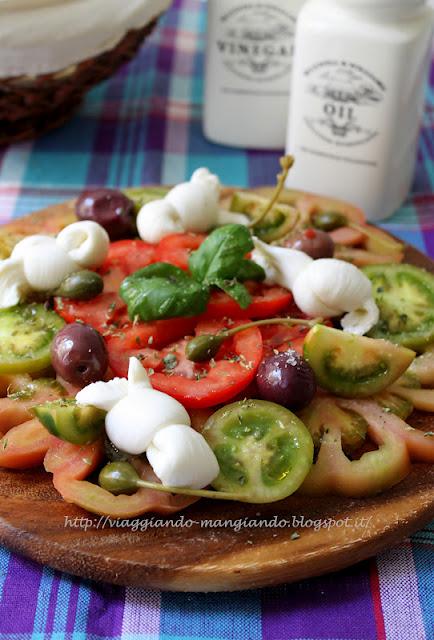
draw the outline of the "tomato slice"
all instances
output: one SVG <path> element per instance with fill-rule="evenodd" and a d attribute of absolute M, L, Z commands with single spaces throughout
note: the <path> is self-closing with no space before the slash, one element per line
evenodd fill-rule
<path fill-rule="evenodd" d="M 115 496 L 97 485 L 84 480 L 88 475 L 97 469 L 103 458 L 103 447 L 101 441 L 85 446 L 75 445 L 55 439 L 46 456 L 44 462 L 45 469 L 53 474 L 53 483 L 55 487 L 65 501 L 76 504 L 90 512 L 115 518 L 127 518 L 136 516 L 150 511 L 162 514 L 171 514 L 183 509 L 195 502 L 198 498 L 190 498 L 141 489 L 131 496 L 123 495 Z M 135 465 L 142 478 L 147 481 L 158 482 L 149 465 L 145 464 L 141 461 L 137 461 Z"/>
<path fill-rule="evenodd" d="M 140 359 L 144 367 L 153 370 L 151 380 L 154 388 L 168 394 L 177 399 L 187 408 L 202 408 L 211 407 L 235 397 L 251 383 L 262 358 L 262 339 L 259 329 L 253 328 L 238 334 L 224 343 L 215 359 L 204 363 L 196 364 L 186 358 L 185 353 L 186 339 L 170 344 L 161 350 L 149 348 L 125 351 L 118 341 L 114 342 L 111 338 L 107 341 L 111 366 L 116 375 L 124 377 L 127 375 L 129 357 L 134 355 Z M 202 321 L 196 327 L 195 334 L 216 333 L 226 326 L 221 321 Z"/>
<path fill-rule="evenodd" d="M 242 309 L 235 300 L 225 293 L 221 291 L 213 291 L 211 298 L 204 316 L 213 319 L 223 318 L 242 319 L 240 318 L 260 319 L 272 317 L 287 310 L 293 300 L 292 295 L 289 291 L 281 287 L 270 287 L 261 283 L 249 282 L 246 285 L 252 297 L 252 301 L 250 305 L 247 309 Z"/>
<path fill-rule="evenodd" d="M 122 281 L 130 274 L 152 263 L 155 259 L 155 247 L 139 240 L 122 240 L 111 244 L 106 260 L 99 271 L 104 281 L 104 289 L 103 293 L 89 301 L 78 301 L 56 298 L 55 303 L 56 312 L 68 323 L 79 321 L 86 323 L 103 333 L 118 325 L 120 315 L 126 312 L 126 305 L 118 293 Z"/>
<path fill-rule="evenodd" d="M 270 325 L 261 328 L 261 332 L 264 346 L 264 358 L 273 355 L 276 351 L 283 352 L 291 349 L 303 356 L 303 347 L 305 338 L 310 328 L 299 326 Z"/>
<path fill-rule="evenodd" d="M 317 460 L 301 488 L 301 493 L 308 495 L 337 495 L 358 498 L 374 495 L 394 486 L 404 479 L 410 471 L 410 460 L 405 441 L 390 427 L 395 416 L 383 412 L 375 403 L 367 402 L 339 401 L 339 405 L 362 415 L 368 423 L 368 434 L 379 449 L 365 452 L 358 460 L 349 460 L 342 448 L 342 436 L 340 428 L 332 420 L 324 431 Z"/>
<path fill-rule="evenodd" d="M 122 240 L 111 243 L 107 257 L 101 268 L 101 272 L 105 273 L 114 267 L 120 267 L 125 271 L 126 275 L 129 275 L 142 268 L 143 268 L 156 261 L 155 252 L 155 246 L 146 243 L 140 240 Z"/>
<path fill-rule="evenodd" d="M 126 377 L 128 372 L 129 358 L 133 356 L 139 357 L 147 367 L 156 369 L 161 363 L 161 357 L 158 350 L 192 333 L 197 322 L 195 318 L 178 318 L 146 323 L 140 322 L 136 324 L 126 320 L 111 332 L 105 335 L 109 356 L 110 366 L 117 375 Z"/>
<path fill-rule="evenodd" d="M 362 244 L 366 236 L 360 231 L 351 227 L 341 227 L 329 233 L 335 244 L 347 246 L 356 246 Z"/>
<path fill-rule="evenodd" d="M 156 261 L 166 262 L 188 271 L 188 262 L 191 253 L 198 249 L 207 236 L 204 234 L 198 234 L 188 233 L 186 234 L 175 234 L 167 236 L 161 240 L 156 249 Z"/>
<path fill-rule="evenodd" d="M 167 393 L 178 400 L 187 408 L 204 408 L 214 406 L 232 399 L 240 393 L 253 381 L 257 369 L 262 359 L 262 342 L 261 333 L 256 327 L 240 333 L 224 343 L 215 359 L 208 362 L 197 364 L 190 361 L 185 357 L 185 340 L 162 351 L 162 358 L 175 357 L 177 365 L 169 370 L 157 370 L 151 378 L 153 387 L 158 390 Z M 218 322 L 208 323 L 204 322 L 199 324 L 196 329 L 196 336 L 205 333 L 217 333 L 224 326 Z"/>
<path fill-rule="evenodd" d="M 53 441 L 53 438 L 39 421 L 34 418 L 12 428 L 0 439 L 0 467 L 4 467 L 14 469 L 23 469 L 38 466 L 43 462 L 45 455 Z"/>
<path fill-rule="evenodd" d="M 369 424 L 374 423 L 382 426 L 382 428 L 405 444 L 411 459 L 416 462 L 434 463 L 434 436 L 420 430 L 413 428 L 397 416 L 392 413 L 385 412 L 384 409 L 375 402 L 351 400 L 339 403 L 344 407 L 359 413 Z"/>

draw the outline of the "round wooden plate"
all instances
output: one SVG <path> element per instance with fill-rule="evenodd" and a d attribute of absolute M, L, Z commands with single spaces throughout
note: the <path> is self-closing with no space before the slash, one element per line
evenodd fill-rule
<path fill-rule="evenodd" d="M 0 470 L 0 541 L 12 549 L 48 566 L 87 578 L 121 584 L 181 591 L 219 591 L 255 588 L 303 579 L 343 568 L 372 556 L 393 545 L 429 523 L 434 516 L 434 465 L 414 465 L 411 474 L 395 488 L 379 496 L 362 500 L 335 498 L 310 498 L 294 496 L 275 504 L 260 506 L 202 500 L 180 514 L 176 514 L 167 521 L 152 514 L 129 522 L 109 522 L 64 502 L 53 488 L 50 475 L 42 471 L 19 472 Z M 14 222 L 0 229 L 0 244 L 5 232 L 19 235 L 40 232 L 42 227 L 55 231 L 74 219 L 72 204 L 67 202 Z M 434 272 L 434 262 L 408 246 L 405 260 Z M 433 430 L 434 418 L 415 414 L 412 418 L 412 424 L 426 430 Z"/>

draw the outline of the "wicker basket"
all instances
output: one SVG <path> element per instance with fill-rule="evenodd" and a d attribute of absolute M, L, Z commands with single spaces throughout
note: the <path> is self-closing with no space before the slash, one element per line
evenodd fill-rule
<path fill-rule="evenodd" d="M 130 60 L 135 54 L 143 41 L 153 30 L 159 18 L 155 19 L 141 29 L 129 31 L 116 47 L 95 57 L 76 64 L 60 72 L 34 77 L 20 77 L 0 79 L 0 146 L 37 137 L 52 129 L 58 127 L 68 120 L 79 105 L 85 93 L 92 87 L 110 76 L 122 65 Z"/>

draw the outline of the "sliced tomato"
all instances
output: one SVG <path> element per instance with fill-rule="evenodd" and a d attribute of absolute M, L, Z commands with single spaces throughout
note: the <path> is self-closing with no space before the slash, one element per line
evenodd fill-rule
<path fill-rule="evenodd" d="M 336 212 L 344 214 L 350 220 L 357 223 L 362 224 L 366 223 L 366 218 L 362 210 L 346 202 L 327 197 L 295 192 L 296 198 L 295 206 L 299 210 L 303 217 L 309 219 L 314 213 L 321 212 Z"/>
<path fill-rule="evenodd" d="M 122 240 L 111 243 L 106 260 L 101 268 L 102 273 L 106 273 L 115 267 L 120 267 L 125 271 L 126 275 L 129 275 L 142 268 L 143 268 L 156 261 L 155 252 L 155 246 L 146 243 L 140 240 Z"/>
<path fill-rule="evenodd" d="M 55 303 L 56 312 L 67 322 L 82 321 L 104 334 L 119 323 L 119 316 L 126 312 L 126 305 L 118 293 L 122 281 L 132 273 L 151 264 L 155 259 L 155 247 L 139 240 L 122 240 L 111 244 L 107 257 L 99 272 L 102 276 L 104 281 L 104 290 L 102 294 L 88 301 L 78 301 L 56 298 Z"/>
<path fill-rule="evenodd" d="M 282 352 L 291 349 L 303 356 L 303 347 L 305 338 L 310 328 L 299 326 L 269 325 L 261 328 L 261 332 L 264 346 L 264 357 L 268 357 L 277 351 Z"/>
<path fill-rule="evenodd" d="M 338 404 L 343 408 L 359 414 L 368 422 L 368 434 L 371 440 L 378 448 L 372 450 L 369 446 L 363 448 L 363 452 L 358 459 L 349 460 L 342 448 L 342 434 L 340 428 L 332 420 L 324 430 L 317 460 L 301 489 L 301 493 L 308 495 L 340 495 L 355 498 L 371 496 L 381 492 L 397 484 L 407 476 L 411 469 L 408 443 L 402 425 L 408 426 L 391 413 L 386 413 L 376 402 L 346 400 L 338 399 Z"/>
<path fill-rule="evenodd" d="M 356 246 L 362 244 L 365 239 L 365 235 L 360 231 L 356 229 L 349 227 L 341 227 L 329 233 L 335 244 L 347 246 Z"/>
<path fill-rule="evenodd" d="M 274 286 L 270 287 L 261 283 L 249 282 L 246 285 L 252 298 L 252 302 L 247 309 L 242 309 L 235 300 L 228 295 L 221 291 L 215 291 L 213 292 L 204 317 L 213 319 L 226 318 L 236 319 L 243 318 L 260 319 L 272 317 L 288 309 L 293 299 L 291 293 L 287 290 L 281 287 Z"/>
<path fill-rule="evenodd" d="M 125 311 L 126 306 L 122 299 L 115 293 L 103 293 L 89 301 L 78 301 L 56 298 L 55 303 L 55 310 L 68 324 L 76 321 L 80 321 L 93 327 L 104 334 L 112 324 L 116 322 L 116 317 Z"/>
<path fill-rule="evenodd" d="M 148 512 L 167 514 L 173 513 L 183 509 L 195 502 L 198 498 L 188 498 L 145 489 L 141 489 L 131 496 L 123 495 L 115 496 L 97 485 L 84 480 L 88 475 L 97 469 L 103 458 L 103 447 L 101 441 L 85 446 L 80 446 L 57 440 L 45 455 L 44 466 L 47 471 L 53 473 L 53 483 L 55 487 L 65 501 L 76 504 L 90 512 L 115 518 L 129 518 Z M 135 465 L 142 478 L 147 481 L 158 482 L 149 465 L 137 460 Z"/>
<path fill-rule="evenodd" d="M 156 261 L 166 262 L 174 265 L 184 270 L 188 270 L 188 262 L 191 253 L 198 249 L 207 236 L 204 234 L 198 234 L 189 233 L 185 234 L 175 234 L 167 236 L 161 240 L 156 249 Z"/>
<path fill-rule="evenodd" d="M 177 364 L 172 370 L 157 370 L 152 377 L 152 385 L 156 389 L 169 394 L 177 399 L 187 408 L 204 408 L 213 406 L 229 401 L 240 393 L 253 381 L 263 353 L 261 333 L 256 327 L 242 332 L 225 342 L 214 360 L 208 362 L 197 364 L 190 361 L 185 357 L 185 340 L 162 351 L 162 357 L 175 356 Z M 216 333 L 224 327 L 221 322 L 203 323 L 199 324 L 196 330 L 196 336 L 205 333 Z"/>
<path fill-rule="evenodd" d="M 215 359 L 204 363 L 196 364 L 186 358 L 185 353 L 186 339 L 171 344 L 159 351 L 149 348 L 125 352 L 119 348 L 119 342 L 108 341 L 110 364 L 116 375 L 125 377 L 128 369 L 129 356 L 136 355 L 147 369 L 153 369 L 152 384 L 154 388 L 168 394 L 177 399 L 187 408 L 202 408 L 211 407 L 231 399 L 243 391 L 252 381 L 262 358 L 262 339 L 259 329 L 253 328 L 238 334 L 224 343 Z M 203 321 L 196 326 L 195 334 L 216 333 L 226 326 L 220 321 Z"/>
<path fill-rule="evenodd" d="M 349 262 L 359 267 L 365 267 L 363 266 L 382 264 L 401 263 L 403 259 L 403 254 L 399 254 L 399 253 L 387 255 L 383 254 L 375 254 L 361 249 L 341 246 L 343 247 L 336 247 L 335 258 Z"/>
<path fill-rule="evenodd" d="M 376 424 L 381 426 L 381 428 L 391 434 L 405 444 L 411 459 L 416 462 L 434 463 L 434 436 L 413 428 L 396 415 L 385 412 L 384 408 L 374 402 L 353 400 L 341 402 L 342 406 L 358 413 L 370 424 Z"/>
<path fill-rule="evenodd" d="M 192 333 L 197 322 L 195 318 L 176 318 L 174 319 L 162 320 L 150 323 L 132 323 L 128 320 L 105 335 L 109 356 L 110 366 L 117 375 L 126 376 L 128 371 L 129 357 L 134 356 L 138 357 L 146 367 L 156 369 L 161 363 L 160 349 Z"/>
<path fill-rule="evenodd" d="M 32 467 L 38 466 L 42 463 L 47 452 L 54 439 L 40 422 L 34 418 L 12 428 L 0 439 L 0 467 L 16 469 L 26 469 Z"/>

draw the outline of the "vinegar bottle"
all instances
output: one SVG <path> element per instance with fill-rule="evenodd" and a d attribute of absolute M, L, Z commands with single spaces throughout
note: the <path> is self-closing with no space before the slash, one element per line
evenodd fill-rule
<path fill-rule="evenodd" d="M 233 146 L 253 148 L 283 148 L 285 144 L 290 79 L 292 67 L 294 34 L 298 12 L 306 0 L 208 0 L 208 29 L 205 84 L 204 133 L 212 141 Z"/>
<path fill-rule="evenodd" d="M 288 186 L 348 200 L 365 210 L 369 220 L 374 221 L 389 217 L 403 202 L 411 187 L 424 102 L 424 90 L 431 53 L 434 12 L 423 0 L 309 0 L 300 13 L 296 38 L 287 144 L 287 150 L 295 156 L 296 161 L 288 181 Z"/>

